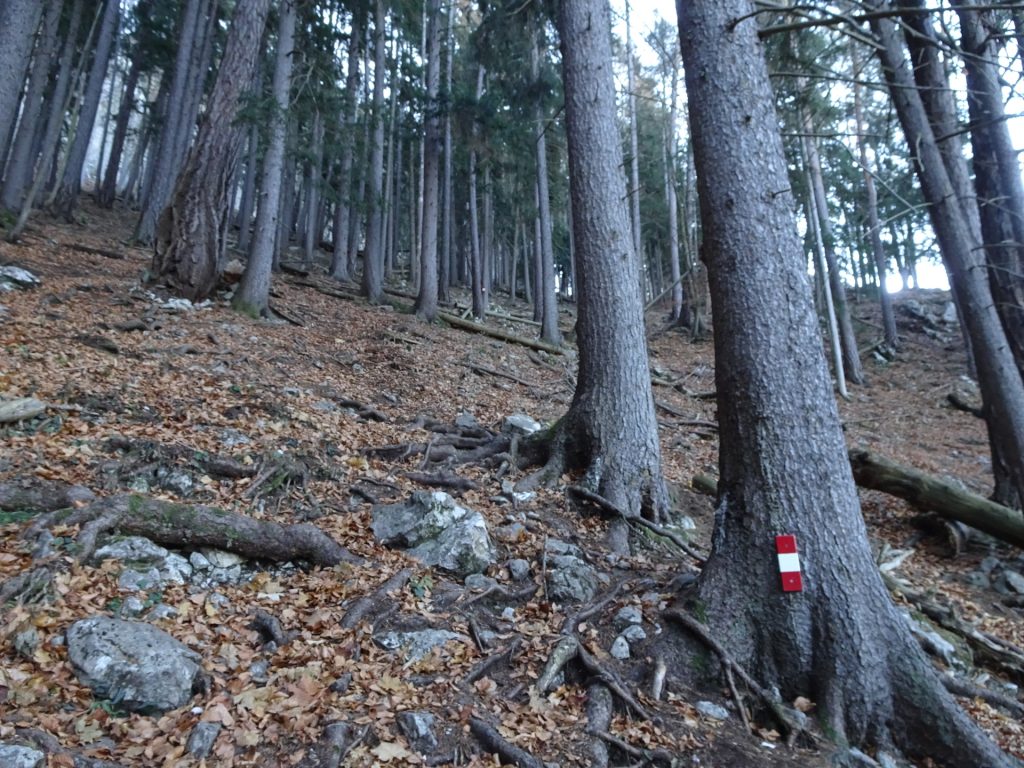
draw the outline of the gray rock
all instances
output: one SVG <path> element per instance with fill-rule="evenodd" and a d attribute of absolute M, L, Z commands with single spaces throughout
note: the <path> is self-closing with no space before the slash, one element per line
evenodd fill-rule
<path fill-rule="evenodd" d="M 550 599 L 559 602 L 588 602 L 596 596 L 600 581 L 599 575 L 595 569 L 575 554 L 561 554 L 548 557 L 547 591 Z M 574 546 L 569 551 L 579 551 Z"/>
<path fill-rule="evenodd" d="M 118 579 L 118 586 L 123 591 L 141 591 L 145 590 L 158 589 L 162 584 L 160 573 L 156 567 L 153 567 L 144 572 L 132 569 L 127 569 L 121 573 Z"/>
<path fill-rule="evenodd" d="M 515 414 L 505 417 L 502 424 L 501 431 L 506 434 L 529 435 L 541 430 L 542 426 L 539 422 L 524 414 Z"/>
<path fill-rule="evenodd" d="M 169 554 L 168 550 L 143 537 L 126 537 L 109 542 L 95 552 L 94 559 L 98 561 L 106 559 L 115 559 L 123 562 L 137 564 L 156 564 L 165 559 Z"/>
<path fill-rule="evenodd" d="M 968 584 L 980 589 L 988 589 L 992 587 L 989 575 L 981 571 L 973 571 L 968 573 L 965 578 Z"/>
<path fill-rule="evenodd" d="M 159 713 L 182 706 L 190 700 L 203 677 L 199 655 L 163 631 L 147 623 L 125 621 L 101 616 L 78 621 L 67 632 L 68 657 L 79 680 L 92 689 L 97 698 L 108 699 L 124 710 L 146 714 Z"/>
<path fill-rule="evenodd" d="M 192 492 L 196 483 L 193 478 L 189 473 L 179 469 L 168 469 L 161 472 L 158 470 L 159 480 L 159 486 L 163 489 L 170 491 L 180 496 L 185 497 L 189 496 Z"/>
<path fill-rule="evenodd" d="M 179 585 L 187 583 L 191 577 L 192 573 L 192 567 L 189 561 L 180 555 L 173 553 L 169 553 L 162 563 L 157 566 L 160 573 L 161 580 L 165 582 Z"/>
<path fill-rule="evenodd" d="M 147 479 L 141 476 L 133 479 L 129 485 L 129 489 L 135 493 L 146 494 L 150 493 L 150 485 Z"/>
<path fill-rule="evenodd" d="M 119 613 L 122 618 L 134 618 L 141 614 L 145 609 L 145 604 L 138 596 L 132 595 L 123 600 Z"/>
<path fill-rule="evenodd" d="M 953 324 L 958 322 L 958 315 L 955 304 L 951 301 L 946 304 L 941 318 L 944 323 Z"/>
<path fill-rule="evenodd" d="M 633 643 L 639 642 L 647 638 L 647 633 L 640 625 L 632 625 L 627 627 L 621 632 L 620 636 L 628 642 Z"/>
<path fill-rule="evenodd" d="M 462 429 L 474 429 L 479 427 L 479 424 L 476 419 L 472 414 L 466 412 L 462 412 L 455 418 L 455 425 Z"/>
<path fill-rule="evenodd" d="M 245 558 L 235 553 L 217 549 L 209 548 L 201 548 L 199 551 L 208 561 L 213 568 L 230 568 L 245 562 Z"/>
<path fill-rule="evenodd" d="M 251 438 L 238 430 L 231 428 L 225 428 L 220 432 L 219 439 L 222 446 L 226 448 L 233 448 L 238 446 L 247 444 L 251 442 Z"/>
<path fill-rule="evenodd" d="M 393 631 L 374 636 L 374 640 L 385 649 L 394 651 L 403 650 L 408 663 L 417 661 L 427 656 L 436 648 L 441 648 L 449 641 L 457 640 L 461 642 L 466 640 L 465 636 L 446 630 L 429 629 L 424 630 L 405 632 L 397 632 Z"/>
<path fill-rule="evenodd" d="M 437 748 L 438 742 L 434 732 L 435 719 L 432 714 L 424 712 L 414 712 L 406 711 L 397 715 L 396 721 L 401 732 L 406 738 L 413 749 L 422 754 L 429 754 Z"/>
<path fill-rule="evenodd" d="M 624 660 L 630 658 L 630 648 L 628 643 L 621 635 L 616 637 L 609 650 L 610 655 L 615 659 Z"/>
<path fill-rule="evenodd" d="M 1004 572 L 1007 586 L 1016 593 L 1020 594 L 1024 594 L 1024 575 L 1023 575 L 1015 571 L 1008 570 Z"/>
<path fill-rule="evenodd" d="M 7 768 L 42 768 L 46 762 L 46 754 L 39 750 L 25 746 L 0 743 L 0 766 Z"/>
<path fill-rule="evenodd" d="M 987 556 L 980 562 L 978 570 L 982 573 L 988 575 L 992 573 L 996 568 L 1001 566 L 1001 562 L 998 558 L 991 556 Z"/>
<path fill-rule="evenodd" d="M 642 613 L 640 609 L 634 606 L 625 606 L 616 613 L 614 620 L 614 626 L 620 630 L 631 625 L 638 625 L 642 623 L 643 619 Z"/>
<path fill-rule="evenodd" d="M 386 545 L 407 548 L 407 554 L 427 565 L 436 566 L 461 576 L 484 571 L 495 559 L 484 519 L 479 513 L 458 505 L 447 493 L 437 492 L 414 492 L 407 501 L 396 504 L 376 506 L 373 510 L 372 528 L 376 538 Z"/>
<path fill-rule="evenodd" d="M 34 626 L 30 625 L 16 632 L 13 637 L 12 644 L 16 652 L 25 659 L 31 659 L 41 644 L 41 639 L 38 632 Z"/>
<path fill-rule="evenodd" d="M 510 606 L 506 606 L 502 611 L 500 617 L 502 620 L 511 622 L 515 620 L 515 609 Z"/>
<path fill-rule="evenodd" d="M 42 285 L 41 280 L 34 274 L 25 269 L 11 265 L 0 266 L 0 283 L 5 283 L 21 289 L 32 288 L 36 288 Z"/>
<path fill-rule="evenodd" d="M 249 669 L 250 678 L 254 683 L 264 684 L 269 681 L 269 663 L 265 660 L 258 660 L 253 662 Z"/>
<path fill-rule="evenodd" d="M 721 720 L 725 720 L 729 718 L 729 714 L 728 710 L 721 706 L 708 701 L 699 701 L 695 704 L 695 708 L 703 715 L 712 719 Z"/>
<path fill-rule="evenodd" d="M 521 542 L 526 538 L 527 532 L 525 527 L 522 523 L 516 522 L 511 524 L 498 527 L 494 531 L 494 538 L 500 542 L 513 544 Z"/>
<path fill-rule="evenodd" d="M 197 571 L 204 571 L 211 568 L 211 564 L 208 558 L 200 552 L 196 551 L 190 554 L 189 558 L 189 562 L 193 569 Z"/>
<path fill-rule="evenodd" d="M 496 580 L 490 577 L 478 573 L 474 573 L 467 576 L 464 581 L 466 587 L 474 591 L 485 591 L 490 588 L 498 586 Z"/>
<path fill-rule="evenodd" d="M 148 621 L 153 621 L 176 617 L 178 613 L 177 609 L 170 605 L 163 603 L 157 603 L 148 613 L 146 617 Z"/>
<path fill-rule="evenodd" d="M 581 557 L 583 552 L 573 545 L 558 539 L 551 538 L 545 541 L 545 552 L 549 555 L 569 555 L 575 557 Z"/>
<path fill-rule="evenodd" d="M 198 722 L 191 732 L 186 745 L 186 749 L 193 758 L 200 760 L 206 758 L 210 753 L 222 727 L 220 723 L 210 722 Z"/>
<path fill-rule="evenodd" d="M 526 580 L 530 574 L 530 565 L 528 561 L 521 559 L 512 559 L 507 564 L 509 574 L 512 580 L 517 582 Z"/>

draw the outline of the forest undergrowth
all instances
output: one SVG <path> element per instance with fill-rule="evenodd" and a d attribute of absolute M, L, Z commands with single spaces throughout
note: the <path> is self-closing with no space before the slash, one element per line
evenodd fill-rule
<path fill-rule="evenodd" d="M 270 304 L 278 319 L 259 322 L 232 311 L 222 296 L 193 308 L 142 282 L 151 254 L 126 244 L 132 218 L 86 206 L 76 226 L 40 218 L 18 245 L 0 244 L 0 264 L 17 264 L 40 277 L 40 288 L 0 293 L 0 399 L 35 398 L 49 406 L 33 419 L 0 426 L 0 482 L 58 482 L 82 485 L 100 497 L 135 491 L 159 500 L 214 506 L 265 521 L 312 524 L 364 562 L 290 569 L 267 563 L 249 582 L 201 589 L 184 583 L 134 596 L 175 609 L 156 624 L 202 655 L 210 691 L 159 717 L 121 712 L 77 681 L 60 639 L 71 623 L 91 615 L 115 614 L 130 595 L 118 587 L 120 563 L 79 563 L 75 557 L 75 527 L 53 528 L 58 556 L 45 599 L 3 606 L 0 633 L 0 740 L 49 735 L 52 765 L 69 765 L 74 754 L 126 765 L 192 765 L 185 743 L 198 721 L 223 726 L 205 765 L 316 765 L 328 723 L 347 722 L 358 735 L 347 746 L 346 765 L 425 764 L 395 727 L 401 711 L 432 711 L 452 764 L 487 765 L 475 723 L 490 722 L 501 739 L 542 760 L 585 766 L 588 743 L 602 737 L 620 765 L 697 758 L 706 766 L 827 764 L 825 745 L 785 746 L 770 716 L 756 716 L 748 733 L 727 686 L 699 669 L 668 668 L 661 698 L 651 696 L 661 634 L 679 579 L 693 572 L 693 561 L 662 537 L 634 531 L 635 554 L 623 559 L 603 550 L 607 520 L 564 490 L 577 479 L 517 501 L 507 485 L 523 475 L 493 462 L 458 463 L 443 448 L 443 425 L 474 424 L 489 432 L 517 412 L 549 425 L 566 411 L 573 395 L 574 358 L 414 318 L 401 294 L 385 306 L 370 306 L 319 271 L 276 275 Z M 951 406 L 948 397 L 973 398 L 957 326 L 933 322 L 944 313 L 949 295 L 915 290 L 897 297 L 903 346 L 894 360 L 865 355 L 867 382 L 839 404 L 849 443 L 987 495 L 991 476 L 984 424 L 974 415 Z M 977 575 L 1024 567 L 1020 552 L 984 537 L 952 541 L 947 526 L 893 497 L 862 490 L 864 516 L 887 573 L 908 593 L 926 594 L 976 630 L 1024 656 L 1022 602 Z M 712 344 L 663 327 L 663 310 L 647 313 L 664 468 L 678 514 L 694 521 L 690 544 L 700 552 L 709 548 L 714 502 L 691 486 L 695 476 L 715 476 L 717 457 Z M 372 504 L 400 500 L 440 478 L 460 503 L 482 513 L 499 538 L 493 584 L 475 590 L 376 542 L 370 528 Z M 647 717 L 620 701 L 606 733 L 588 733 L 586 678 L 572 675 L 545 694 L 533 687 L 568 628 L 598 666 L 619 681 Z M 549 602 L 544 585 L 545 541 L 553 538 L 573 543 L 608 577 L 591 606 Z M 412 664 L 374 642 L 372 635 L 414 617 L 420 626 L 449 629 L 462 638 Z M 32 543 L 22 537 L 38 509 L 0 511 L 0 584 L 32 569 Z M 1009 752 L 1024 758 L 1024 732 L 1018 718 L 973 696 L 959 701 Z M 608 655 L 616 612 L 628 605 L 642 610 L 648 637 L 624 661 Z M 976 649 L 968 677 L 1017 700 L 1023 670 L 987 665 Z M 870 347 L 880 334 L 875 303 L 855 297 L 852 308 L 862 346 Z M 525 339 L 537 335 L 530 322 L 492 315 L 488 326 Z M 256 609 L 273 618 L 281 634 L 268 653 Z M 528 307 L 497 293 L 493 310 L 528 318 Z M 507 563 L 516 558 L 532 564 L 526 587 L 512 581 Z M 700 699 L 724 705 L 732 714 L 723 722 L 697 711 Z M 14 640 L 31 626 L 39 641 L 28 652 Z M 969 643 L 946 632 L 961 657 L 971 654 Z M 458 305 L 445 310 L 462 315 L 468 298 L 456 291 Z M 562 328 L 573 326 L 572 307 L 563 305 Z M 347 616 L 362 597 L 363 621 Z M 266 678 L 252 674 L 258 660 L 270 669 Z"/>

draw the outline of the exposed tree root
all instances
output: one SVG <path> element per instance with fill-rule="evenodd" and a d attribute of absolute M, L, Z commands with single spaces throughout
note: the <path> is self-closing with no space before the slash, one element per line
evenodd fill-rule
<path fill-rule="evenodd" d="M 298 768 L 338 768 L 348 752 L 360 743 L 365 738 L 369 731 L 369 725 L 357 730 L 347 723 L 335 722 L 327 725 L 324 729 L 319 742 L 313 745 L 298 764 Z"/>
<path fill-rule="evenodd" d="M 248 558 L 278 561 L 305 560 L 315 565 L 330 566 L 342 563 L 363 564 L 363 559 L 354 555 L 314 526 L 307 524 L 285 526 L 208 506 L 179 504 L 132 494 L 123 494 L 99 500 L 78 510 L 63 510 L 47 514 L 36 520 L 25 535 L 33 538 L 54 525 L 80 525 L 78 560 L 88 560 L 96 550 L 98 536 L 107 533 L 142 536 L 163 545 L 183 549 L 207 546 L 234 552 Z"/>
<path fill-rule="evenodd" d="M 1019 718 L 1024 718 L 1024 704 L 1017 700 L 962 679 L 944 675 L 940 678 L 947 690 L 956 695 L 971 698 L 977 698 L 989 704 L 1003 709 Z"/>
<path fill-rule="evenodd" d="M 72 485 L 63 482 L 46 480 L 34 477 L 17 478 L 7 482 L 0 483 L 0 511 L 13 511 L 50 512 L 94 500 L 96 496 L 84 486 Z"/>
<path fill-rule="evenodd" d="M 391 593 L 404 587 L 412 575 L 412 569 L 407 568 L 399 571 L 387 579 L 371 593 L 355 600 L 347 610 L 339 625 L 343 629 L 354 629 L 361 622 L 368 617 L 372 618 L 383 611 L 385 602 L 390 598 L 386 597 Z"/>
<path fill-rule="evenodd" d="M 506 648 L 489 656 L 474 666 L 464 680 L 464 685 L 470 685 L 485 676 L 495 667 L 503 663 L 512 663 L 520 652 L 523 641 L 522 637 L 517 635 Z"/>
<path fill-rule="evenodd" d="M 486 751 L 498 755 L 502 763 L 516 765 L 522 768 L 545 768 L 544 763 L 529 753 L 505 740 L 496 729 L 478 717 L 471 717 L 469 723 L 471 732 Z"/>
<path fill-rule="evenodd" d="M 430 487 L 446 488 L 458 491 L 474 490 L 479 487 L 477 483 L 469 479 L 454 474 L 441 472 L 432 474 L 419 472 L 406 472 L 403 476 L 407 479 L 418 484 Z"/>
<path fill-rule="evenodd" d="M 679 610 L 671 609 L 662 613 L 665 618 L 675 620 L 717 654 L 724 668 L 730 668 L 772 713 L 783 729 L 787 744 L 792 747 L 800 733 L 808 733 L 800 723 L 797 717 L 793 714 L 770 692 L 761 686 L 738 664 L 732 658 L 720 643 L 712 637 L 708 629 L 689 615 Z M 737 704 L 742 707 L 742 702 L 737 698 Z"/>
<path fill-rule="evenodd" d="M 593 768 L 607 768 L 609 763 L 608 746 L 602 736 L 607 736 L 611 722 L 613 711 L 613 700 L 611 694 L 605 686 L 599 683 L 594 683 L 588 687 L 586 704 L 587 732 L 594 737 L 589 745 L 589 765 Z"/>

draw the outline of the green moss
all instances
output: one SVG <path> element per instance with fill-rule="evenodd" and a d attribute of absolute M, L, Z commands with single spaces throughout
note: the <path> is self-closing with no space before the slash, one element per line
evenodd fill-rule
<path fill-rule="evenodd" d="M 5 525 L 24 522 L 34 517 L 37 513 L 30 510 L 15 510 L 11 511 L 0 511 L 0 525 Z"/>
<path fill-rule="evenodd" d="M 261 318 L 263 313 L 262 309 L 256 305 L 248 302 L 242 301 L 236 298 L 232 303 L 232 308 L 236 311 L 249 317 L 252 319 L 257 320 Z"/>

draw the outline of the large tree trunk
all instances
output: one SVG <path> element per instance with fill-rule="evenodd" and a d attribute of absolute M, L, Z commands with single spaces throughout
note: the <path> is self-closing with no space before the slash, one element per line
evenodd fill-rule
<path fill-rule="evenodd" d="M 420 248 L 420 283 L 414 310 L 419 317 L 431 321 L 436 318 L 438 310 L 438 212 L 441 141 L 441 121 L 439 111 L 440 62 L 441 33 L 440 0 L 429 0 L 426 11 L 428 16 L 426 62 L 426 88 L 427 96 L 425 117 L 426 125 L 423 162 L 423 212 Z"/>
<path fill-rule="evenodd" d="M 349 226 L 351 214 L 351 203 L 353 191 L 352 173 L 359 94 L 360 73 L 359 68 L 366 15 L 358 12 L 362 5 L 357 5 L 351 24 L 352 31 L 349 41 L 347 65 L 345 95 L 341 117 L 342 127 L 340 134 L 341 148 L 340 170 L 338 177 L 338 198 L 334 213 L 332 258 L 330 268 L 330 276 L 336 280 L 347 282 L 351 279 L 348 257 Z"/>
<path fill-rule="evenodd" d="M 632 245 L 622 166 L 622 148 L 615 118 L 615 92 L 611 68 L 610 11 L 605 0 L 563 0 L 559 13 L 565 92 L 565 106 L 575 244 L 577 248 L 579 292 L 577 336 L 580 353 L 577 387 L 570 408 L 557 427 L 546 472 L 559 476 L 566 467 L 586 468 L 590 487 L 628 515 L 646 514 L 657 519 L 668 510 L 668 496 L 661 470 L 660 450 L 650 381 L 637 258 Z M 624 521 L 614 521 L 611 542 L 620 551 L 625 543 Z"/>
<path fill-rule="evenodd" d="M 1005 463 L 1008 475 L 1020 496 L 1024 490 L 1024 385 L 992 297 L 988 275 L 976 246 L 979 242 L 958 198 L 959 190 L 952 184 L 919 94 L 916 89 L 894 25 L 888 18 L 872 19 L 871 27 L 880 44 L 877 50 L 898 116 L 904 131 L 924 198 L 929 204 L 929 214 L 972 346 L 993 454 Z M 872 7 L 888 9 L 888 2 L 877 0 Z"/>
<path fill-rule="evenodd" d="M 215 287 L 223 269 L 227 230 L 230 219 L 229 191 L 241 144 L 241 134 L 235 122 L 242 93 L 252 82 L 270 0 L 253 0 L 236 6 L 225 49 L 204 121 L 176 188 L 174 199 L 161 216 L 152 265 L 153 275 L 166 279 L 184 297 L 194 301 L 207 297 Z"/>
<path fill-rule="evenodd" d="M 956 706 L 891 602 L 871 554 L 820 342 L 802 250 L 793 217 L 788 172 L 763 53 L 750 0 L 677 0 L 704 237 L 704 255 L 712 291 L 720 436 L 720 485 L 712 552 L 699 581 L 699 594 L 715 638 L 767 688 L 777 686 L 783 702 L 802 695 L 815 702 L 825 728 L 842 745 L 887 748 L 894 742 L 911 756 L 929 756 L 947 766 L 1010 766 L 1014 764 Z M 803 592 L 781 592 L 774 538 L 779 534 L 796 534 L 803 564 Z"/>
<path fill-rule="evenodd" d="M 25 91 L 21 116 L 11 148 L 6 173 L 3 177 L 2 204 L 5 209 L 12 212 L 20 211 L 25 192 L 30 184 L 39 146 L 39 130 L 50 72 L 53 67 L 59 45 L 59 29 L 64 0 L 50 0 L 46 7 L 44 20 L 34 54 L 31 72 Z M 0 171 L 3 167 L 3 152 L 0 150 Z"/>
<path fill-rule="evenodd" d="M 643 257 L 640 200 L 639 151 L 636 100 L 635 68 L 630 11 L 631 0 L 626 0 L 625 5 L 627 85 L 627 95 L 630 151 L 629 184 L 628 195 L 630 202 L 631 229 L 634 252 L 639 264 L 643 263 Z M 642 298 L 644 282 L 642 268 L 638 273 Z"/>
<path fill-rule="evenodd" d="M 29 64 L 36 35 L 44 5 L 40 0 L 7 0 L 0 8 L 0 176 L 10 147 L 9 142 L 17 118 L 21 91 Z"/>
<path fill-rule="evenodd" d="M 447 304 L 450 300 L 450 287 L 455 281 L 453 230 L 454 211 L 453 206 L 453 169 L 452 112 L 451 107 L 455 46 L 454 28 L 456 8 L 453 3 L 448 10 L 448 23 L 446 39 L 445 90 L 445 105 L 443 132 L 443 162 L 441 187 L 443 204 L 441 223 L 441 251 L 439 267 L 439 301 Z"/>
<path fill-rule="evenodd" d="M 361 292 L 371 303 L 376 304 L 383 300 L 383 220 L 381 208 L 381 196 L 383 179 L 384 143 L 384 86 L 387 75 L 385 60 L 385 15 L 384 0 L 376 0 L 374 26 L 374 79 L 372 109 L 373 122 L 368 174 L 367 195 L 367 231 L 361 285 Z"/>
<path fill-rule="evenodd" d="M 252 246 L 244 272 L 232 302 L 235 309 L 254 316 L 266 316 L 268 308 L 270 282 L 278 230 L 290 84 L 292 67 L 296 13 L 296 3 L 286 0 L 279 10 L 276 53 L 272 89 L 275 108 L 271 117 L 269 141 L 263 164 L 260 186 L 260 197 Z"/>
<path fill-rule="evenodd" d="M 312 129 L 312 156 L 309 160 L 304 223 L 305 227 L 303 248 L 304 262 L 307 267 L 312 265 L 315 254 L 318 250 L 322 232 L 320 212 L 320 194 L 322 182 L 324 143 L 324 128 L 320 111 L 315 111 Z"/>
<path fill-rule="evenodd" d="M 81 187 L 81 179 L 87 152 L 102 93 L 102 89 L 120 18 L 120 0 L 106 0 L 92 64 L 89 74 L 75 133 L 55 202 L 56 209 L 68 220 L 72 220 Z"/>

